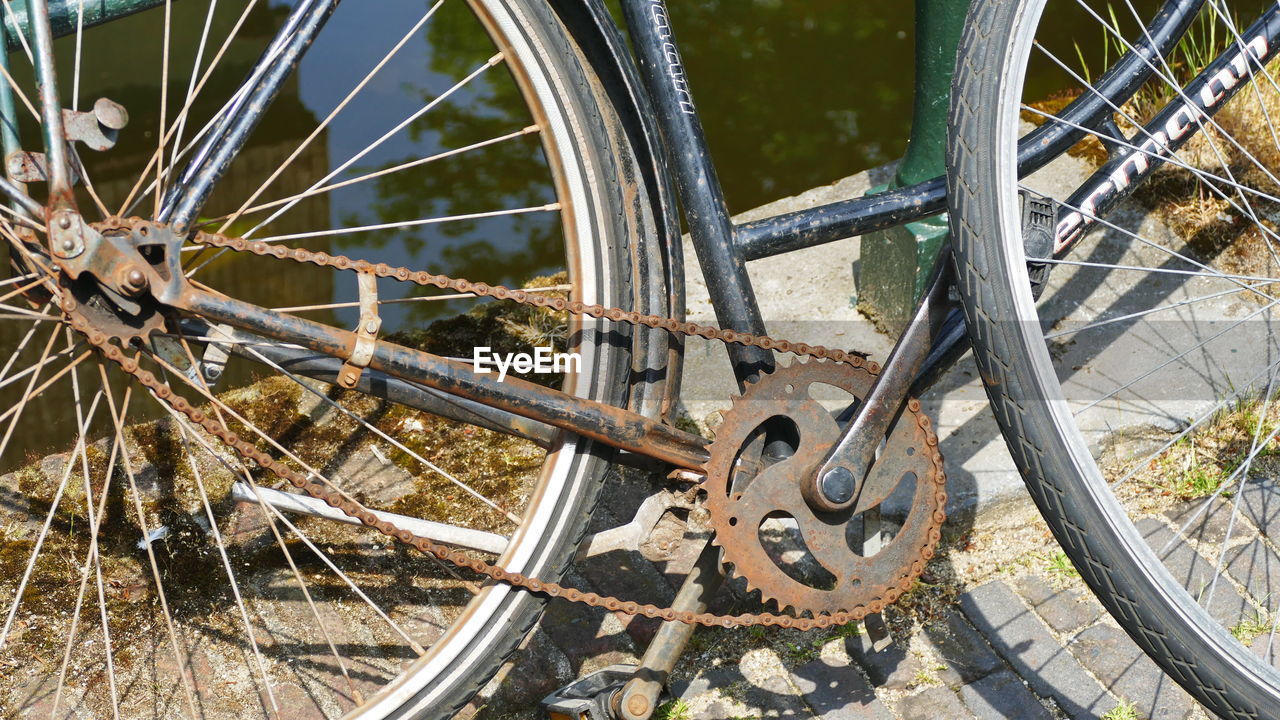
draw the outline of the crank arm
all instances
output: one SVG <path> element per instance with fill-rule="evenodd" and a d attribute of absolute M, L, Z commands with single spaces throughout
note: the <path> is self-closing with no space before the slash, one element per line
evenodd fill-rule
<path fill-rule="evenodd" d="M 551 425 L 623 450 L 652 457 L 683 468 L 698 469 L 708 460 L 707 440 L 625 410 L 575 396 L 512 377 L 499 381 L 490 374 L 477 374 L 469 365 L 381 340 L 375 341 L 368 365 L 370 369 L 510 413 Z M 273 311 L 181 282 L 170 282 L 157 297 L 162 303 L 197 315 L 214 323 L 223 323 L 263 337 L 307 348 L 337 358 L 349 358 L 356 347 L 357 335 L 353 332 Z"/>
<path fill-rule="evenodd" d="M 950 245 L 944 245 L 938 254 L 928 291 L 920 301 L 910 323 L 897 342 L 857 414 L 811 477 L 802 478 L 802 491 L 808 503 L 817 510 L 831 512 L 847 509 L 856 504 L 862 509 L 879 503 L 892 488 L 865 488 L 864 482 L 891 424 L 898 415 L 909 393 L 936 345 L 956 342 L 955 334 L 947 321 L 950 309 L 949 294 L 953 277 Z"/>

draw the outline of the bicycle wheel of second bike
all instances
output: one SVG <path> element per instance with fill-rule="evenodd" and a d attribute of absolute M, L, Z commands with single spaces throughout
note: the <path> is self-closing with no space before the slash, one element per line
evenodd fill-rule
<path fill-rule="evenodd" d="M 58 287 L 42 270 L 19 264 L 3 282 L 0 456 L 8 473 L 0 478 L 0 717 L 449 718 L 484 686 L 538 618 L 546 599 L 438 561 L 333 513 L 235 452 L 91 352 L 56 309 L 13 290 Z M 640 238 L 660 236 L 634 155 L 603 91 L 551 9 L 541 0 L 388 0 L 372 12 L 360 2 L 339 5 L 198 217 L 205 230 L 379 263 L 668 316 L 658 251 L 643 252 Z M 481 559 L 540 580 L 559 580 L 581 539 L 612 454 L 596 444 L 552 428 L 485 415 L 484 409 L 380 377 L 347 391 L 332 383 L 339 364 L 263 338 L 235 337 L 217 384 L 180 366 L 213 358 L 215 327 L 175 313 L 150 343 L 127 343 L 138 362 L 282 464 L 400 520 Z M 77 199 L 88 222 L 115 215 L 151 220 L 164 197 L 151 191 L 158 168 L 181 167 L 277 31 L 305 3 L 222 2 L 168 4 L 58 41 L 63 94 L 85 108 L 102 95 L 125 106 L 131 116 L 115 147 L 97 154 L 75 145 L 85 164 Z M 606 404 L 650 412 L 660 404 L 661 383 L 632 383 L 632 366 L 662 371 L 667 338 L 540 308 L 495 302 L 396 280 L 395 274 L 377 280 L 380 340 L 465 358 L 486 344 L 496 354 L 546 347 L 578 355 L 577 363 L 519 376 Z M 341 328 L 354 328 L 365 293 L 355 273 L 249 253 L 208 251 L 188 243 L 182 255 L 188 276 L 231 297 Z M 11 71 L 28 99 L 36 97 L 27 59 L 18 51 Z M 41 247 L 20 250 L 7 214 L 0 233 L 21 262 Z"/>
<path fill-rule="evenodd" d="M 1024 236 L 1024 202 L 1047 198 L 1057 204 L 1058 220 L 1069 224 L 1073 192 L 1107 160 L 1109 150 L 1139 147 L 1156 133 L 1142 129 L 1165 104 L 1185 101 L 1183 87 L 1215 57 L 1246 46 L 1257 8 L 1207 3 L 1167 61 L 1153 60 L 1154 75 L 1131 97 L 1107 101 L 1108 124 L 1042 168 L 1019 178 L 1018 141 L 1078 98 L 1101 97 L 1099 67 L 1148 35 L 1141 27 L 1154 16 L 1127 1 L 1112 8 L 1083 0 L 974 2 L 964 31 L 953 92 L 947 181 L 958 277 L 977 362 L 1003 434 L 1036 504 L 1081 575 L 1120 625 L 1165 671 L 1205 706 L 1223 717 L 1280 717 L 1280 640 L 1275 630 L 1280 592 L 1280 498 L 1273 461 L 1280 427 L 1280 329 L 1275 322 L 1279 238 L 1271 219 L 1278 209 L 1280 91 L 1264 63 L 1243 63 L 1234 83 L 1242 87 L 1188 143 L 1068 252 L 1028 270 L 1028 256 L 1049 257 Z M 1034 294 L 1032 278 L 1046 268 L 1049 274 Z"/>

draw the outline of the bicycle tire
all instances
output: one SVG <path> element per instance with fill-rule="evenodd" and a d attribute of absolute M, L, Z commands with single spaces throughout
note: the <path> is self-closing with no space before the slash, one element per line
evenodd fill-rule
<path fill-rule="evenodd" d="M 1280 718 L 1280 674 L 1235 640 L 1169 572 L 1120 505 L 1071 416 L 1035 310 L 1020 222 L 1014 224 L 1017 180 L 1016 149 L 1023 78 L 1043 0 L 982 0 L 971 5 L 962 36 L 952 94 L 947 155 L 950 228 L 955 250 L 956 275 L 976 359 L 998 424 L 1035 504 L 1086 583 L 1133 640 L 1197 700 L 1224 718 Z"/>
<path fill-rule="evenodd" d="M 671 314 L 672 294 L 653 290 L 668 283 L 666 277 L 636 279 L 664 265 L 639 239 L 659 235 L 654 227 L 658 217 L 619 116 L 592 70 L 549 5 L 539 0 L 469 0 L 468 5 L 503 56 L 528 111 L 542 129 L 542 152 L 553 175 L 565 230 L 564 245 L 577 300 L 665 315 Z M 497 582 L 482 586 L 425 654 L 402 665 L 397 678 L 367 693 L 363 703 L 346 711 L 343 718 L 450 718 L 479 692 L 518 647 L 542 613 L 547 599 Z M 586 528 L 613 455 L 610 449 L 562 432 L 544 461 L 536 488 L 527 500 L 523 517 L 498 562 L 512 570 L 545 580 L 559 580 L 570 563 Z M 653 411 L 665 380 L 649 378 L 638 383 L 632 373 L 633 362 L 679 357 L 662 350 L 668 341 L 664 333 L 639 332 L 574 317 L 569 332 L 582 356 L 583 371 L 571 375 L 569 392 L 612 405 Z M 672 379 L 680 368 L 669 365 L 658 375 Z M 291 718 L 307 708 L 287 708 Z"/>

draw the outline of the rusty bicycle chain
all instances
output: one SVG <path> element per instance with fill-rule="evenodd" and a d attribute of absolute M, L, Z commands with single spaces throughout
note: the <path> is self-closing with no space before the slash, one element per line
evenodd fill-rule
<path fill-rule="evenodd" d="M 433 557 L 518 588 L 615 612 L 686 623 L 720 627 L 773 626 L 806 630 L 825 628 L 863 619 L 868 613 L 877 613 L 907 590 L 918 572 L 914 572 L 878 599 L 850 611 L 818 615 L 808 618 L 769 613 L 748 613 L 732 615 L 685 611 L 601 595 L 511 572 L 382 520 L 361 504 L 287 466 L 244 439 L 159 380 L 153 372 L 139 367 L 137 358 L 129 356 L 104 333 L 75 312 L 77 303 L 67 292 L 62 294 L 61 309 L 71 320 L 72 326 L 103 354 L 163 402 L 249 460 L 307 493 L 391 538 Z M 302 249 L 199 232 L 193 239 L 199 244 L 354 271 L 429 286 L 619 322 L 808 357 L 846 362 L 877 374 L 881 367 L 858 354 L 822 346 L 798 343 L 613 308 L 455 278 Z M 918 423 L 924 432 L 935 472 L 943 472 L 938 440 L 927 417 L 920 414 Z M 932 558 L 939 534 L 932 532 L 913 563 L 916 569 Z M 921 408 L 917 399 L 908 401 L 913 413 Z M 941 525 L 936 516 L 929 521 Z"/>

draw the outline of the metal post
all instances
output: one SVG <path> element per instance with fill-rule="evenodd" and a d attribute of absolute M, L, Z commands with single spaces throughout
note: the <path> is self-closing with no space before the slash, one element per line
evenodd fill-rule
<path fill-rule="evenodd" d="M 943 174 L 948 105 L 956 51 L 969 0 L 916 0 L 915 41 L 915 82 L 912 127 L 906 152 L 891 186 L 872 188 L 871 194 L 893 188 L 909 186 Z M 934 261 L 946 238 L 947 228 L 945 214 L 862 236 L 858 285 L 858 307 L 870 315 L 884 331 L 897 334 L 910 318 L 916 302 L 926 289 Z"/>

